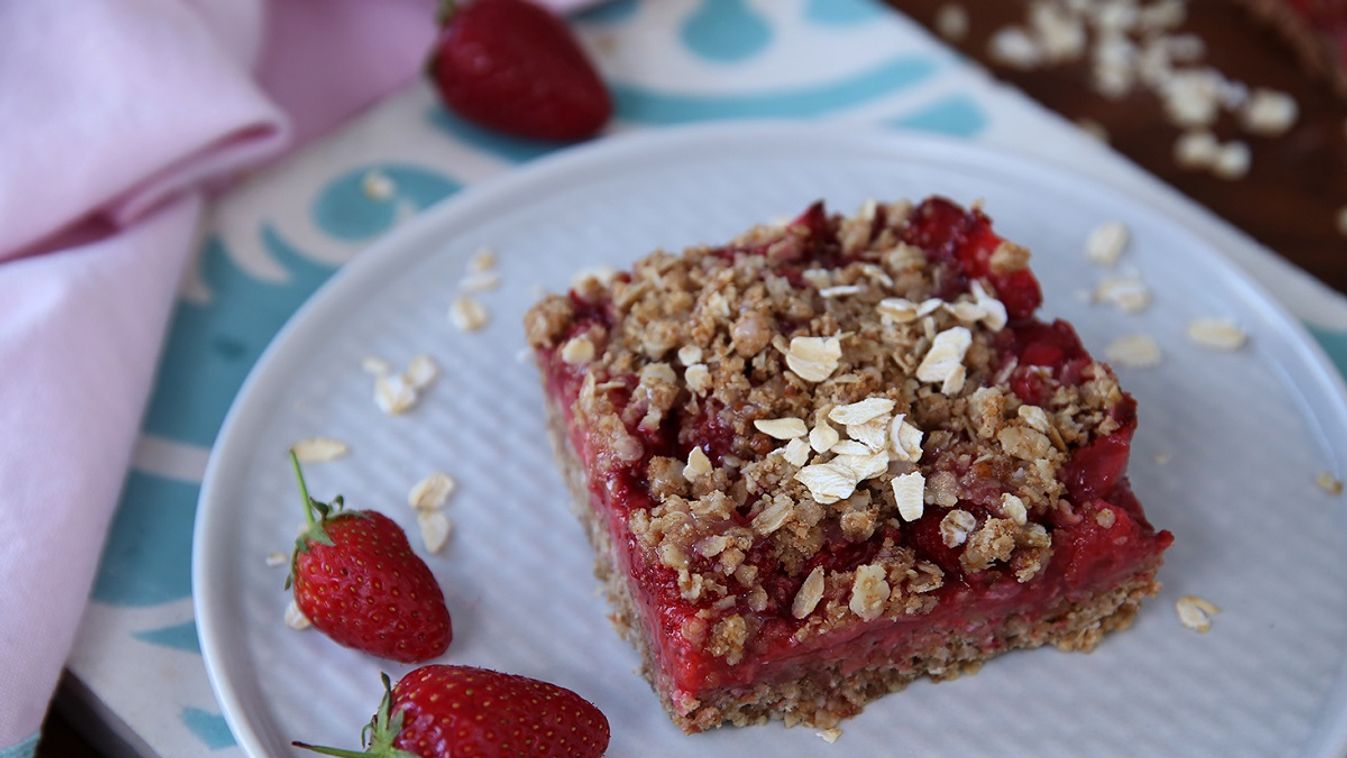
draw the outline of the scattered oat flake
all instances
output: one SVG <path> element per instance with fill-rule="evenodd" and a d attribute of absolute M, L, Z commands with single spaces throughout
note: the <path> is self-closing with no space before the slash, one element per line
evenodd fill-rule
<path fill-rule="evenodd" d="M 806 435 L 808 430 L 803 420 L 796 418 L 779 418 L 777 419 L 760 419 L 754 420 L 754 427 L 759 431 L 776 439 L 787 440 Z"/>
<path fill-rule="evenodd" d="M 976 517 L 964 509 L 955 509 L 948 512 L 942 519 L 939 525 L 939 529 L 944 545 L 951 548 L 957 547 L 964 544 L 977 525 Z"/>
<path fill-rule="evenodd" d="M 1157 465 L 1166 465 L 1171 459 L 1171 455 L 1167 453 L 1157 453 L 1154 458 Z"/>
<path fill-rule="evenodd" d="M 1230 180 L 1243 178 L 1251 168 L 1252 156 L 1249 146 L 1245 143 L 1237 141 L 1233 141 L 1222 145 L 1212 166 L 1212 173 L 1219 178 Z"/>
<path fill-rule="evenodd" d="M 413 357 L 409 363 L 404 376 L 405 380 L 417 391 L 423 390 L 431 384 L 440 375 L 440 368 L 432 356 L 423 353 Z"/>
<path fill-rule="evenodd" d="M 289 558 L 285 554 L 278 551 L 270 552 L 266 557 L 265 562 L 268 567 L 277 567 L 285 565 L 289 562 Z"/>
<path fill-rule="evenodd" d="M 388 414 L 397 415 L 405 412 L 415 405 L 417 398 L 415 389 L 400 375 L 377 377 L 375 381 L 375 401 L 379 408 Z"/>
<path fill-rule="evenodd" d="M 939 35 L 948 40 L 956 42 L 961 40 L 967 35 L 969 28 L 969 17 L 967 11 L 960 5 L 956 3 L 946 3 L 939 8 L 934 19 L 934 27 Z"/>
<path fill-rule="evenodd" d="M 840 441 L 840 434 L 828 423 L 826 419 L 822 419 L 809 433 L 809 444 L 816 453 L 823 453 L 827 452 Z"/>
<path fill-rule="evenodd" d="M 1109 360 L 1118 364 L 1129 367 L 1138 368 L 1154 367 L 1162 361 L 1162 354 L 1158 345 L 1154 339 L 1147 335 L 1129 335 L 1114 340 L 1107 347 L 1105 353 Z"/>
<path fill-rule="evenodd" d="M 890 482 L 899 513 L 903 520 L 911 522 L 920 519 L 924 512 L 924 499 L 925 477 L 919 472 L 910 472 L 896 477 Z"/>
<path fill-rule="evenodd" d="M 295 454 L 302 463 L 316 463 L 330 461 L 345 456 L 349 451 L 347 444 L 334 438 L 319 436 L 305 439 L 294 444 L 292 448 Z"/>
<path fill-rule="evenodd" d="M 1227 351 L 1237 350 L 1244 345 L 1248 336 L 1230 320 L 1222 318 L 1200 318 L 1189 323 L 1188 330 L 1188 335 L 1193 342 L 1199 345 L 1216 350 Z"/>
<path fill-rule="evenodd" d="M 800 438 L 796 438 L 790 440 L 782 449 L 783 458 L 788 462 L 795 466 L 800 467 L 804 465 L 808 462 L 810 452 L 810 448 L 807 442 Z"/>
<path fill-rule="evenodd" d="M 921 459 L 923 453 L 922 442 L 924 432 L 905 420 L 905 415 L 901 414 L 894 417 L 889 426 L 889 447 L 897 460 L 915 463 Z"/>
<path fill-rule="evenodd" d="M 572 338 L 562 345 L 560 352 L 563 362 L 573 365 L 583 364 L 592 361 L 596 352 L 593 342 L 586 335 L 580 335 Z"/>
<path fill-rule="evenodd" d="M 1316 477 L 1316 484 L 1324 491 L 1332 495 L 1341 495 L 1344 490 L 1344 485 L 1342 481 L 1334 477 L 1331 473 L 1325 471 L 1319 473 Z"/>
<path fill-rule="evenodd" d="M 440 552 L 447 543 L 451 532 L 452 525 L 448 517 L 439 511 L 432 510 L 420 512 L 417 516 L 417 521 L 423 542 L 428 552 L 434 554 Z"/>
<path fill-rule="evenodd" d="M 1244 105 L 1241 114 L 1244 128 L 1251 133 L 1263 136 L 1279 136 L 1291 128 L 1294 124 L 1299 114 L 1297 101 L 1288 93 L 1260 88 L 1255 90 Z"/>
<path fill-rule="evenodd" d="M 1022 526 L 1027 523 L 1027 509 L 1022 499 L 1015 495 L 1010 493 L 1003 493 L 1001 500 L 1001 512 L 1003 516 L 1010 519 L 1018 525 Z"/>
<path fill-rule="evenodd" d="M 864 621 L 871 621 L 880 616 L 889 597 L 891 589 L 886 579 L 887 574 L 883 566 L 876 564 L 867 564 L 856 567 L 849 608 Z"/>
<path fill-rule="evenodd" d="M 686 464 L 683 470 L 684 477 L 690 481 L 694 481 L 712 472 L 713 468 L 709 459 L 700 446 L 693 446 L 689 452 Z"/>
<path fill-rule="evenodd" d="M 377 376 L 383 375 L 391 373 L 392 369 L 391 365 L 385 360 L 381 358 L 371 356 L 362 359 L 361 366 L 364 372 Z"/>
<path fill-rule="evenodd" d="M 909 323 L 917 318 L 918 305 L 904 298 L 887 298 L 880 301 L 876 307 L 882 318 L 890 319 L 897 323 Z"/>
<path fill-rule="evenodd" d="M 834 407 L 828 414 L 829 419 L 844 425 L 863 424 L 871 420 L 891 413 L 895 404 L 892 399 L 881 397 L 871 397 L 858 402 Z"/>
<path fill-rule="evenodd" d="M 791 339 L 785 356 L 788 367 L 802 379 L 812 382 L 820 382 L 828 378 L 836 369 L 841 357 L 841 342 L 839 337 L 796 337 Z"/>
<path fill-rule="evenodd" d="M 1047 433 L 1051 423 L 1046 411 L 1042 408 L 1038 406 L 1023 404 L 1017 410 L 1017 415 L 1026 425 L 1035 430 L 1043 433 Z"/>
<path fill-rule="evenodd" d="M 752 521 L 750 525 L 757 533 L 765 535 L 770 534 L 781 528 L 793 513 L 794 503 L 788 498 L 781 497 L 771 501 Z"/>
<path fill-rule="evenodd" d="M 971 289 L 978 307 L 982 309 L 983 313 L 981 320 L 988 328 L 994 331 L 999 331 L 1005 327 L 1008 321 L 1008 313 L 1004 304 L 986 292 L 980 281 L 974 279 L 971 284 Z"/>
<path fill-rule="evenodd" d="M 1110 221 L 1095 228 L 1088 237 L 1086 243 L 1086 255 L 1092 261 L 1098 264 L 1111 267 L 1116 264 L 1127 246 L 1129 239 L 1129 234 L 1127 228 L 1121 221 Z"/>
<path fill-rule="evenodd" d="M 887 429 L 889 421 L 887 416 L 881 416 L 861 424 L 846 425 L 846 432 L 849 437 L 862 443 L 876 451 L 884 449 L 887 444 Z"/>
<path fill-rule="evenodd" d="M 1043 58 L 1043 50 L 1035 40 L 1023 29 L 1016 27 L 1005 27 L 993 34 L 988 45 L 988 54 L 992 60 L 1003 65 L 1019 69 L 1029 69 L 1039 64 Z"/>
<path fill-rule="evenodd" d="M 416 510 L 431 510 L 441 508 L 457 486 L 455 480 L 447 474 L 438 471 L 432 473 L 424 478 L 412 487 L 408 495 L 408 504 Z"/>
<path fill-rule="evenodd" d="M 375 170 L 370 170 L 363 175 L 361 183 L 363 193 L 370 199 L 381 201 L 391 199 L 397 189 L 393 180 L 382 172 Z"/>
<path fill-rule="evenodd" d="M 1220 154 L 1220 144 L 1212 133 L 1207 131 L 1186 132 L 1176 141 L 1174 149 L 1174 158 L 1180 167 L 1192 169 L 1209 169 L 1214 165 Z"/>
<path fill-rule="evenodd" d="M 465 296 L 460 296 L 453 301 L 450 311 L 450 317 L 453 324 L 461 331 L 475 331 L 485 326 L 487 322 L 487 315 L 483 306 L 471 297 Z"/>
<path fill-rule="evenodd" d="M 869 446 L 861 442 L 853 440 L 844 440 L 834 444 L 830 448 L 830 452 L 839 455 L 870 455 L 873 451 Z"/>
<path fill-rule="evenodd" d="M 500 282 L 499 275 L 491 271 L 485 271 L 470 274 L 462 279 L 459 286 L 461 290 L 469 292 L 480 292 L 498 289 Z"/>
<path fill-rule="evenodd" d="M 819 295 L 825 299 L 838 297 L 855 294 L 862 292 L 864 288 L 859 285 L 839 285 L 824 288 L 819 290 Z"/>
<path fill-rule="evenodd" d="M 1137 313 L 1146 309 L 1151 301 L 1150 291 L 1141 279 L 1135 275 L 1107 277 L 1099 283 L 1094 292 L 1094 300 L 1111 305 L 1126 313 Z"/>
<path fill-rule="evenodd" d="M 841 729 L 837 727 L 833 727 L 818 731 L 815 733 L 827 743 L 832 744 L 836 742 L 841 737 L 843 733 Z"/>
<path fill-rule="evenodd" d="M 497 255 L 493 248 L 483 247 L 477 250 L 470 259 L 468 263 L 468 269 L 470 272 L 479 273 L 488 271 L 494 268 L 497 262 Z"/>
<path fill-rule="evenodd" d="M 947 375 L 941 387 L 941 393 L 947 396 L 955 396 L 962 390 L 966 380 L 966 368 L 961 364 L 955 366 L 953 370 Z"/>
<path fill-rule="evenodd" d="M 923 317 L 931 314 L 945 306 L 945 302 L 938 298 L 929 298 L 918 305 L 915 313 L 916 317 Z"/>
<path fill-rule="evenodd" d="M 961 325 L 944 330 L 936 335 L 931 347 L 918 367 L 916 373 L 918 380 L 925 382 L 944 382 L 961 364 L 972 340 L 970 331 Z"/>
<path fill-rule="evenodd" d="M 863 481 L 877 477 L 887 472 L 889 461 L 889 453 L 882 450 L 877 452 L 869 452 L 859 455 L 853 455 L 845 454 L 836 456 L 830 463 L 850 469 L 855 475 L 858 481 Z"/>
<path fill-rule="evenodd" d="M 312 625 L 309 620 L 298 607 L 295 601 L 291 599 L 286 608 L 284 614 L 284 621 L 287 627 L 296 630 L 303 630 L 308 628 Z"/>
<path fill-rule="evenodd" d="M 797 619 L 803 619 L 813 612 L 822 597 L 825 585 L 824 570 L 822 566 L 815 566 L 807 576 L 797 593 L 792 604 L 792 615 Z"/>
<path fill-rule="evenodd" d="M 1192 595 L 1185 595 L 1176 602 L 1176 611 L 1181 622 L 1188 628 L 1201 633 L 1206 633 L 1211 629 L 1213 617 L 1220 612 L 1220 608 L 1212 603 L 1200 597 Z"/>
<path fill-rule="evenodd" d="M 815 501 L 821 504 L 831 504 L 848 497 L 854 492 L 859 480 L 850 468 L 830 463 L 807 465 L 795 473 L 793 478 L 806 486 Z"/>

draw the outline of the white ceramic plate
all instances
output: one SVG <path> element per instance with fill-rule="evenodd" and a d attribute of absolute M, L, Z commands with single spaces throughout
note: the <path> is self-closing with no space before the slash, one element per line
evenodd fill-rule
<path fill-rule="evenodd" d="M 255 755 L 287 755 L 291 738 L 351 747 L 379 698 L 378 672 L 409 670 L 337 646 L 317 631 L 295 632 L 282 625 L 284 570 L 264 565 L 267 552 L 288 549 L 302 510 L 283 452 L 297 439 L 323 433 L 351 443 L 349 458 L 307 468 L 316 497 L 344 493 L 350 506 L 381 509 L 404 525 L 419 546 L 406 492 L 433 469 L 450 472 L 461 484 L 448 509 L 456 530 L 446 551 L 428 558 L 453 612 L 455 640 L 444 660 L 521 673 L 569 686 L 599 704 L 613 724 L 612 756 L 694 755 L 1149 756 L 1341 756 L 1347 744 L 1343 653 L 1347 652 L 1347 530 L 1341 502 L 1316 488 L 1314 475 L 1347 462 L 1347 411 L 1342 382 L 1298 324 L 1179 218 L 1069 173 L 962 144 L 817 127 L 755 124 L 692 129 L 615 139 L 553 157 L 452 199 L 400 228 L 341 272 L 288 325 L 253 372 L 229 415 L 207 470 L 196 526 L 194 576 L 198 624 L 211 679 L 238 742 Z M 1166 353 L 1161 367 L 1118 372 L 1141 406 L 1131 477 L 1152 521 L 1177 535 L 1161 575 L 1166 590 L 1145 607 L 1135 627 L 1088 656 L 1044 650 L 1006 655 L 973 677 L 938 685 L 922 682 L 872 705 L 830 746 L 807 731 L 774 725 L 684 737 L 668 721 L 637 668 L 637 656 L 610 628 L 590 573 L 591 557 L 546 443 L 535 369 L 516 358 L 524 344 L 520 320 L 540 285 L 557 291 L 578 268 L 603 263 L 625 265 L 653 248 L 722 241 L 753 222 L 792 214 L 819 196 L 850 212 L 866 198 L 919 197 L 940 192 L 966 203 L 982 197 L 1002 234 L 1031 247 L 1047 299 L 1043 313 L 1070 318 L 1095 353 L 1120 334 L 1150 333 Z M 1078 297 L 1105 273 L 1083 259 L 1082 241 L 1096 224 L 1124 220 L 1134 239 L 1122 265 L 1138 269 L 1154 290 L 1154 305 L 1141 315 L 1123 315 Z M 376 354 L 400 365 L 423 350 L 436 357 L 445 373 L 412 414 L 390 418 L 376 409 L 361 358 Z M 445 313 L 471 253 L 485 244 L 499 251 L 502 289 L 480 296 L 492 317 L 485 331 L 464 335 L 451 328 Z M 1231 317 L 1252 335 L 1247 349 L 1231 354 L 1202 351 L 1184 336 L 1188 320 L 1205 314 Z M 1173 601 L 1191 592 L 1223 606 L 1210 634 L 1199 635 L 1178 624 Z"/>

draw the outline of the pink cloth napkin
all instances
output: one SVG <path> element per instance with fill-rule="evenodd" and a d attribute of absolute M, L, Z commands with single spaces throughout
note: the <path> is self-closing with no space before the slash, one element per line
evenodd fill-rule
<path fill-rule="evenodd" d="M 315 136 L 415 75 L 434 34 L 432 0 L 23 0 L 0 5 L 0 755 L 36 733 L 75 633 L 130 455 L 174 295 L 201 218 L 204 194 L 239 172 Z M 552 0 L 559 9 L 585 0 Z"/>

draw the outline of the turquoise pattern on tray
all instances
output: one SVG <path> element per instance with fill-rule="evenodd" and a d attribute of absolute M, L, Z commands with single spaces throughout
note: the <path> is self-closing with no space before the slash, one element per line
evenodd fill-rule
<path fill-rule="evenodd" d="M 400 164 L 383 164 L 358 167 L 334 179 L 313 201 L 312 213 L 315 224 L 333 238 L 349 242 L 367 241 L 389 230 L 406 210 L 420 211 L 458 190 L 461 185 L 436 172 L 419 167 Z M 372 175 L 381 175 L 391 181 L 391 194 L 386 197 L 372 197 L 365 189 L 365 179 Z"/>
<path fill-rule="evenodd" d="M 427 110 L 427 118 L 433 125 L 470 146 L 504 160 L 515 163 L 520 163 L 539 157 L 564 146 L 564 144 L 513 137 L 492 132 L 467 122 L 455 115 L 437 102 Z"/>
<path fill-rule="evenodd" d="M 194 620 L 183 623 L 155 629 L 146 630 L 134 633 L 134 637 L 142 641 L 159 646 L 189 652 L 201 653 L 200 644 L 196 625 Z"/>
<path fill-rule="evenodd" d="M 128 477 L 118 509 L 114 517 L 92 593 L 93 600 L 123 606 L 151 606 L 175 601 L 191 596 L 191 535 L 200 485 L 133 470 Z"/>
<path fill-rule="evenodd" d="M 233 746 L 237 744 L 223 716 L 217 713 L 211 713 L 198 708 L 187 707 L 182 709 L 180 716 L 182 723 L 197 736 L 206 747 L 211 750 L 217 750 Z"/>
<path fill-rule="evenodd" d="M 807 0 L 805 8 L 805 20 L 821 25 L 834 26 L 845 26 L 864 23 L 880 17 L 887 11 L 877 0 Z"/>
<path fill-rule="evenodd" d="M 585 10 L 572 17 L 576 21 L 584 23 L 612 24 L 628 20 L 636 12 L 638 5 L 638 0 L 612 0 Z"/>
<path fill-rule="evenodd" d="M 687 48 L 702 58 L 713 62 L 732 63 L 750 58 L 764 50 L 770 43 L 773 34 L 770 24 L 744 0 L 703 0 L 697 10 L 686 19 L 681 28 L 680 36 Z"/>
<path fill-rule="evenodd" d="M 982 107 L 970 97 L 958 93 L 907 114 L 885 121 L 886 126 L 935 132 L 958 137 L 973 137 L 986 128 L 989 119 Z"/>
<path fill-rule="evenodd" d="M 1306 323 L 1307 328 L 1323 348 L 1340 373 L 1347 377 L 1347 331 L 1328 330 Z"/>
<path fill-rule="evenodd" d="M 928 57 L 900 55 L 871 68 L 841 79 L 816 85 L 774 91 L 733 94 L 688 94 L 660 91 L 646 87 L 621 83 L 612 85 L 618 118 L 651 126 L 731 119 L 766 118 L 801 118 L 816 117 L 857 106 L 897 92 L 929 78 L 938 70 L 938 65 Z"/>
<path fill-rule="evenodd" d="M 287 273 L 284 282 L 259 280 L 241 269 L 218 238 L 208 238 L 201 253 L 201 275 L 211 295 L 206 303 L 181 300 L 173 317 L 146 419 L 145 432 L 170 439 L 207 447 L 213 442 L 234 395 L 250 369 L 278 328 L 335 269 L 309 259 L 283 240 L 270 224 L 263 223 L 261 234 L 266 248 Z"/>
<path fill-rule="evenodd" d="M 0 758 L 32 758 L 35 752 L 38 741 L 38 735 L 35 734 L 17 744 L 9 747 L 0 747 Z"/>

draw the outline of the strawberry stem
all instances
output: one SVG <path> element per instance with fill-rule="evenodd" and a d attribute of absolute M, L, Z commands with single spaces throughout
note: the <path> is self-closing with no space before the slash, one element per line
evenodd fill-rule
<path fill-rule="evenodd" d="M 340 758 L 367 758 L 373 754 L 366 752 L 359 752 L 322 746 L 317 746 L 311 745 L 297 741 L 292 741 L 292 746 L 307 750 L 324 755 L 337 756 Z"/>
<path fill-rule="evenodd" d="M 296 453 L 292 447 L 289 452 L 290 457 L 299 488 L 304 501 L 305 509 L 305 516 L 307 524 L 311 526 L 315 524 L 313 504 L 313 501 L 309 493 L 299 460 Z"/>
<path fill-rule="evenodd" d="M 363 732 L 368 741 L 363 752 L 359 752 L 322 746 L 315 746 L 297 741 L 290 743 L 294 746 L 324 755 L 336 756 L 340 758 L 366 758 L 373 756 L 380 758 L 417 758 L 417 756 L 394 746 L 394 742 L 402 729 L 404 717 L 402 710 L 392 715 L 392 702 L 391 681 L 386 673 L 381 673 L 384 692 L 378 711 Z"/>

